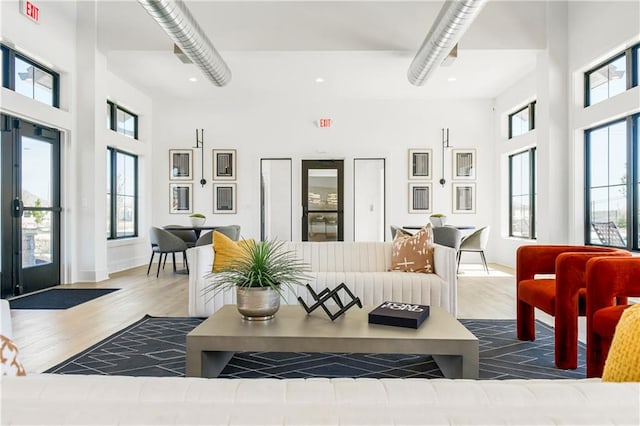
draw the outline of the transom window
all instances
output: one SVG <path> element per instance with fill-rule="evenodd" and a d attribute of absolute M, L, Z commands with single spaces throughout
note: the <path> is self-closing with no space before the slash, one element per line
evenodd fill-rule
<path fill-rule="evenodd" d="M 4 45 L 0 45 L 0 49 L 2 52 L 2 85 L 6 88 L 43 103 L 55 107 L 59 107 L 59 75 L 40 64 L 34 61 L 14 50 Z"/>
<path fill-rule="evenodd" d="M 509 115 L 509 139 L 527 133 L 535 128 L 535 100 L 515 112 Z"/>
<path fill-rule="evenodd" d="M 110 101 L 107 101 L 107 128 L 134 139 L 138 139 L 138 116 L 127 110 Z"/>
<path fill-rule="evenodd" d="M 536 239 L 537 196 L 536 167 L 536 148 L 532 148 L 525 151 L 514 154 L 509 156 L 509 171 L 510 175 L 509 184 L 509 209 L 510 213 L 509 232 L 509 236 L 523 238 Z"/>
<path fill-rule="evenodd" d="M 638 239 L 640 222 L 638 202 L 640 194 L 640 177 L 638 171 L 640 152 L 638 139 L 639 113 L 631 116 L 585 131 L 586 173 L 586 182 L 585 207 L 586 217 L 585 244 L 619 247 L 636 250 L 640 247 Z"/>
<path fill-rule="evenodd" d="M 137 156 L 120 151 L 114 148 L 108 148 L 106 161 L 107 181 L 106 189 L 107 203 L 107 213 L 106 234 L 108 239 L 114 239 L 134 237 L 138 235 L 138 185 Z"/>
<path fill-rule="evenodd" d="M 617 55 L 585 73 L 585 107 L 596 104 L 614 96 L 624 92 L 629 89 L 638 85 L 638 50 L 640 45 L 636 45 Z"/>

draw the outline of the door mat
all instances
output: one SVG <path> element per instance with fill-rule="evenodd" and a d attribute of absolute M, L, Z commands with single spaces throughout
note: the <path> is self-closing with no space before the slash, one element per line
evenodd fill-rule
<path fill-rule="evenodd" d="M 11 309 L 37 310 L 64 310 L 78 305 L 118 290 L 118 288 L 102 289 L 60 289 L 59 288 L 46 290 L 41 292 L 30 294 L 9 300 Z"/>

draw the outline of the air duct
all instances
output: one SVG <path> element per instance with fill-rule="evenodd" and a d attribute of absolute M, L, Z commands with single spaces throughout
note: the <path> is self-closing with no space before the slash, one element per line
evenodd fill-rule
<path fill-rule="evenodd" d="M 231 79 L 231 71 L 214 47 L 212 43 L 196 21 L 182 0 L 137 0 L 156 21 L 188 58 L 201 69 L 204 74 L 217 86 L 225 86 Z"/>
<path fill-rule="evenodd" d="M 409 82 L 416 86 L 424 84 L 428 77 L 437 67 L 441 65 L 473 21 L 484 5 L 487 0 L 447 0 L 440 11 L 435 21 L 412 62 L 407 73 Z"/>

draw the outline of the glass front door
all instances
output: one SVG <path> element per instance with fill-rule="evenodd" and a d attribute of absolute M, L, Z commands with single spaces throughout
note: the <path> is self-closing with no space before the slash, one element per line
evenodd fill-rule
<path fill-rule="evenodd" d="M 302 235 L 302 241 L 344 241 L 343 220 L 343 160 L 303 160 L 302 198 L 303 202 Z"/>
<path fill-rule="evenodd" d="M 1 246 L 2 260 L 2 297 L 9 297 L 42 289 L 60 284 L 60 139 L 58 131 L 11 117 L 2 115 L 2 214 L 1 218 L 2 240 Z"/>

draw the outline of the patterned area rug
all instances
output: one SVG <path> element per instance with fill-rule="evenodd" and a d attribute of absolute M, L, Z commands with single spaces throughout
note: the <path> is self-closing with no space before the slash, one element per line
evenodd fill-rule
<path fill-rule="evenodd" d="M 142 376 L 184 376 L 186 334 L 203 321 L 198 318 L 163 318 L 147 316 L 137 322 L 77 355 L 46 371 L 48 373 L 71 374 L 92 374 Z M 437 378 L 443 376 L 431 356 L 413 355 L 379 354 L 278 353 L 245 352 L 236 353 L 222 373 L 220 377 L 237 378 L 254 378 L 261 377 L 284 378 L 313 377 Z M 480 379 L 585 378 L 585 344 L 579 344 L 579 366 L 577 370 L 561 370 L 554 367 L 554 341 L 552 328 L 538 321 L 536 325 L 537 334 L 535 342 L 522 342 L 517 340 L 515 334 L 515 320 L 460 320 L 480 341 Z"/>
<path fill-rule="evenodd" d="M 118 290 L 117 288 L 111 289 L 64 289 L 56 288 L 23 296 L 9 300 L 10 305 L 10 309 L 41 310 L 64 310 L 89 301 Z"/>

